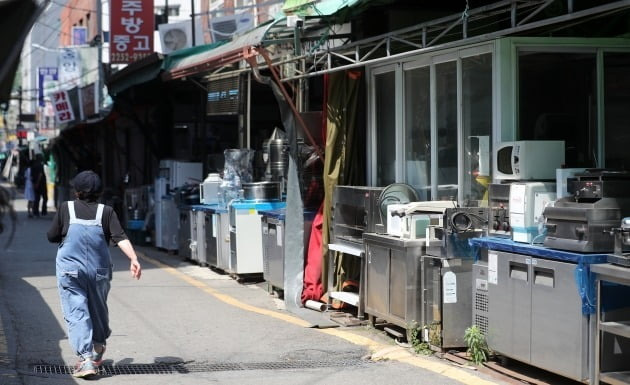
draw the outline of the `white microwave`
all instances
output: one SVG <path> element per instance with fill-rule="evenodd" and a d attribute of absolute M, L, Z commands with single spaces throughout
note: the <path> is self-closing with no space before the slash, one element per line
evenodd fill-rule
<path fill-rule="evenodd" d="M 493 151 L 494 157 L 494 173 L 493 177 L 497 180 L 556 180 L 556 169 L 561 168 L 565 162 L 565 150 L 564 141 L 525 140 L 523 141 L 503 142 L 498 144 Z"/>

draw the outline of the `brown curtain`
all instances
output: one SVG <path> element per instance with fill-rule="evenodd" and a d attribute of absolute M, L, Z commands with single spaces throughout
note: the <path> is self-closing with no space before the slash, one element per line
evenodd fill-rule
<path fill-rule="evenodd" d="M 334 189 L 336 185 L 365 185 L 365 82 L 363 71 L 355 70 L 332 73 L 328 75 L 327 87 L 326 124 L 326 140 L 324 170 L 324 186 L 325 190 L 322 251 L 322 283 L 325 290 L 328 286 L 328 255 L 329 231 L 331 224 L 330 214 Z M 335 290 L 341 290 L 343 283 L 349 280 L 359 280 L 360 262 L 356 257 L 338 253 L 335 257 Z"/>

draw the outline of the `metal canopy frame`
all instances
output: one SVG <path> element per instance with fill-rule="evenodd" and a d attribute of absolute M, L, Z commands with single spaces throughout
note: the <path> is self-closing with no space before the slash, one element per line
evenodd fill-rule
<path fill-rule="evenodd" d="M 283 81 L 293 80 L 320 75 L 336 71 L 370 65 L 396 58 L 457 46 L 478 43 L 499 37 L 506 36 L 556 24 L 578 23 L 584 20 L 600 17 L 630 8 L 630 0 L 617 1 L 574 12 L 573 0 L 502 0 L 488 5 L 472 9 L 465 8 L 461 14 L 457 14 L 425 22 L 409 27 L 334 48 L 314 50 L 310 41 L 302 41 L 302 52 L 309 52 L 291 59 L 302 60 L 308 63 L 303 71 L 297 70 L 294 76 L 285 77 Z M 545 18 L 533 19 L 554 3 L 565 3 L 567 13 Z M 496 20 L 503 15 L 501 26 Z M 471 36 L 476 30 L 482 30 L 479 34 Z M 499 28 L 508 22 L 510 27 Z M 450 34 L 457 27 L 457 31 Z"/>

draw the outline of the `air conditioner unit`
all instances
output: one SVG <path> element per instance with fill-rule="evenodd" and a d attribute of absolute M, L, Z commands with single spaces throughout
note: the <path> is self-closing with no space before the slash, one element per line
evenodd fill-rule
<path fill-rule="evenodd" d="M 254 25 L 254 17 L 248 13 L 240 13 L 240 14 L 218 17 L 214 17 L 210 19 L 210 29 L 213 42 L 216 42 L 224 40 L 230 40 L 234 34 L 243 32 L 253 27 Z"/>
<path fill-rule="evenodd" d="M 175 23 L 163 24 L 158 25 L 158 27 L 162 49 L 162 53 L 167 54 L 180 49 L 192 47 L 192 35 L 191 22 L 184 21 Z"/>

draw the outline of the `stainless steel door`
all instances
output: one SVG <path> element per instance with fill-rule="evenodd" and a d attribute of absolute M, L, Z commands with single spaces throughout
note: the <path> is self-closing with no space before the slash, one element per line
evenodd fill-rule
<path fill-rule="evenodd" d="M 405 324 L 407 295 L 407 270 L 405 254 L 404 250 L 391 249 L 390 259 L 389 296 L 389 313 L 393 316 L 398 317 L 403 324 Z"/>
<path fill-rule="evenodd" d="M 178 226 L 177 239 L 178 255 L 183 258 L 187 259 L 191 257 L 190 250 L 190 210 L 180 209 L 178 217 L 179 219 Z M 163 220 L 167 221 L 169 217 L 164 217 Z"/>
<path fill-rule="evenodd" d="M 215 214 L 210 212 L 204 212 L 205 222 L 206 260 L 209 265 L 213 267 L 217 267 L 218 260 L 217 253 L 218 239 L 219 239 L 215 222 Z"/>
<path fill-rule="evenodd" d="M 499 353 L 526 362 L 530 362 L 531 356 L 531 291 L 529 265 L 532 258 L 522 255 L 491 250 L 488 253 L 488 273 L 489 301 L 488 308 L 489 328 L 487 337 L 489 348 Z"/>
<path fill-rule="evenodd" d="M 198 261 L 201 266 L 206 266 L 208 265 L 206 253 L 206 237 L 205 224 L 206 226 L 205 212 L 200 210 L 195 212 L 196 230 L 196 249 L 197 257 Z"/>
<path fill-rule="evenodd" d="M 575 277 L 576 264 L 556 261 L 532 258 L 531 270 L 532 274 L 531 341 L 531 364 L 579 381 L 586 379 L 588 375 L 588 319 L 581 313 L 582 305 Z"/>
<path fill-rule="evenodd" d="M 389 278 L 390 274 L 389 269 L 390 249 L 385 247 L 380 246 L 373 244 L 366 244 L 367 257 L 366 278 L 367 287 L 366 288 L 366 312 L 371 315 L 386 317 L 388 313 L 389 305 Z"/>
<path fill-rule="evenodd" d="M 196 211 L 189 210 L 189 215 L 189 235 L 188 233 L 190 239 L 189 244 L 189 255 L 190 259 L 196 262 L 199 262 L 198 254 L 197 233 L 197 226 Z"/>
<path fill-rule="evenodd" d="M 466 346 L 464 339 L 465 330 L 472 324 L 472 259 L 444 259 L 441 272 L 442 280 L 442 348 L 461 348 Z"/>
<path fill-rule="evenodd" d="M 217 247 L 217 262 L 218 268 L 222 269 L 227 272 L 231 270 L 230 260 L 231 256 L 231 239 L 229 225 L 229 216 L 227 212 L 214 214 L 217 219 L 216 223 L 217 227 L 218 242 Z"/>

